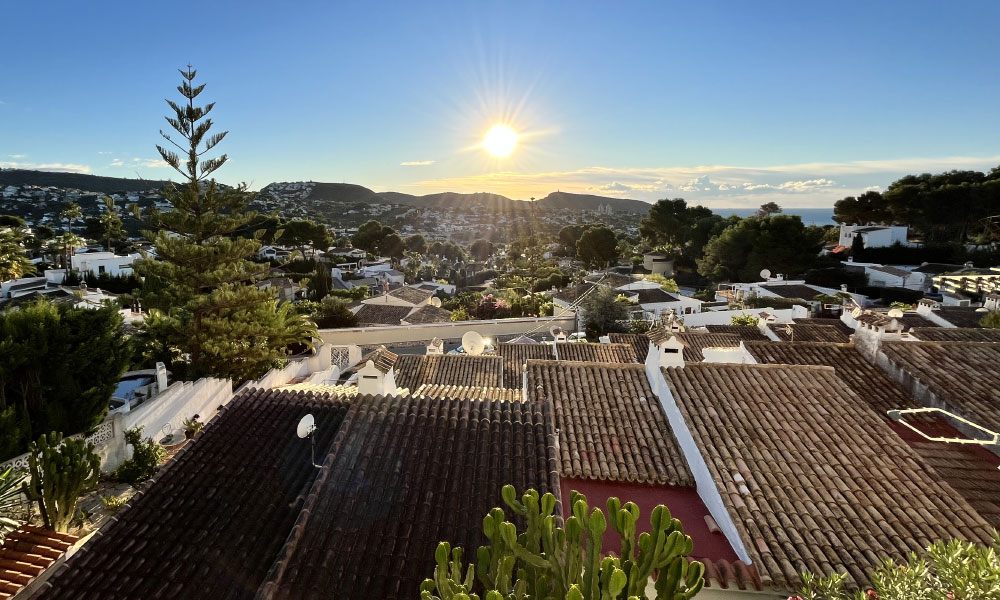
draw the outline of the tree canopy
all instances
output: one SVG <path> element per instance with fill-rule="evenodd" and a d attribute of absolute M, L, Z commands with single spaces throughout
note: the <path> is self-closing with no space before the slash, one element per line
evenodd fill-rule
<path fill-rule="evenodd" d="M 479 239 L 472 243 L 469 253 L 476 261 L 484 261 L 492 255 L 494 251 L 494 245 L 490 241 L 483 239 Z"/>
<path fill-rule="evenodd" d="M 577 257 L 590 267 L 601 268 L 606 267 L 617 258 L 617 237 L 613 230 L 603 225 L 591 227 L 585 230 L 577 242 Z"/>
<path fill-rule="evenodd" d="M 271 290 L 257 288 L 256 283 L 268 274 L 269 266 L 251 261 L 260 248 L 259 235 L 244 238 L 236 234 L 259 217 L 246 209 L 252 198 L 243 184 L 234 188 L 221 186 L 209 177 L 229 159 L 225 154 L 210 159 L 204 156 L 224 139 L 226 132 L 209 135 L 213 120 L 207 118 L 215 103 L 198 108 L 194 102 L 206 86 L 193 84 L 197 72 L 190 67 L 180 71 L 183 79 L 178 89 L 185 100 L 179 104 L 166 100 L 174 114 L 165 118 L 177 134 L 160 134 L 183 154 L 157 145 L 161 158 L 184 177 L 184 184 L 168 186 L 163 193 L 174 209 L 166 212 L 151 211 L 146 236 L 153 244 L 157 255 L 137 261 L 135 267 L 149 285 L 144 287 L 145 305 L 162 311 L 144 322 L 144 330 L 161 359 L 172 362 L 172 371 L 184 378 L 196 378 L 206 375 L 233 378 L 237 383 L 261 376 L 287 354 L 291 345 L 309 344 L 316 328 L 302 316 L 278 307 Z M 170 135 L 180 135 L 179 143 Z"/>
<path fill-rule="evenodd" d="M 822 244 L 823 230 L 817 227 L 806 227 L 798 216 L 777 215 L 769 217 L 746 219 L 728 227 L 706 245 L 703 257 L 698 260 L 698 273 L 714 281 L 758 281 L 760 270 L 767 268 L 773 272 L 791 275 L 802 274 L 813 265 Z"/>
<path fill-rule="evenodd" d="M 589 336 L 592 332 L 596 336 L 611 332 L 625 332 L 624 322 L 629 319 L 629 304 L 620 298 L 618 291 L 606 286 L 598 286 L 585 297 L 580 304 L 584 314 L 584 324 Z"/>

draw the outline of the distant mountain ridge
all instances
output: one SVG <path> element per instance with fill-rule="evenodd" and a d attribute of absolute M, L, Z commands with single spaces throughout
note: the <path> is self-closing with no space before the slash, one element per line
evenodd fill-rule
<path fill-rule="evenodd" d="M 490 193 L 465 193 L 445 192 L 418 196 L 394 191 L 376 192 L 361 185 L 342 183 L 297 182 L 301 184 L 309 183 L 311 189 L 304 199 L 315 202 L 394 204 L 443 210 L 476 206 L 484 210 L 498 212 L 530 211 L 532 202 Z M 106 194 L 160 189 L 170 181 L 122 178 L 73 173 L 8 169 L 0 169 L 0 187 L 28 185 L 59 187 Z M 535 208 L 563 210 L 594 210 L 609 205 L 614 212 L 628 212 L 642 214 L 648 212 L 650 204 L 642 201 L 556 191 L 534 202 Z M 270 183 L 260 191 L 266 192 L 282 184 Z"/>

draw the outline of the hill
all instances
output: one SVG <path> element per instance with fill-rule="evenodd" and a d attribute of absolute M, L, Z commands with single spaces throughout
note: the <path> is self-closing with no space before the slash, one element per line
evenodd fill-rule
<path fill-rule="evenodd" d="M 18 186 L 33 185 L 43 187 L 55 187 L 107 194 L 136 191 L 143 191 L 159 189 L 166 185 L 169 181 L 121 178 L 72 173 L 40 171 L 16 169 L 0 169 L 0 187 L 11 185 Z"/>
<path fill-rule="evenodd" d="M 605 205 L 610 205 L 615 212 L 629 212 L 643 214 L 647 213 L 651 205 L 649 203 L 637 200 L 605 197 L 595 195 L 579 194 L 557 191 L 538 201 L 540 207 L 554 209 L 597 210 L 598 206 Z"/>
<path fill-rule="evenodd" d="M 477 206 L 486 211 L 505 213 L 528 209 L 527 203 L 517 200 L 513 200 L 501 195 L 489 193 L 461 193 L 447 192 L 418 196 L 396 192 L 383 192 L 378 194 L 386 202 L 426 208 L 447 209 L 464 208 L 472 206 Z"/>

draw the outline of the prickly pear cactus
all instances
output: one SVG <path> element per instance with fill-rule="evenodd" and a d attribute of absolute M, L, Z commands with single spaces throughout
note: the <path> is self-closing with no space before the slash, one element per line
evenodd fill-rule
<path fill-rule="evenodd" d="M 46 528 L 65 533 L 77 512 L 77 501 L 80 495 L 96 486 L 100 472 L 100 457 L 93 452 L 94 446 L 82 440 L 69 438 L 64 439 L 61 433 L 52 432 L 48 435 L 43 435 L 29 445 L 29 480 L 22 484 L 22 490 L 29 499 L 37 502 Z"/>
<path fill-rule="evenodd" d="M 607 500 L 607 514 L 598 508 L 590 509 L 586 497 L 574 491 L 570 496 L 570 510 L 563 527 L 556 526 L 555 497 L 529 489 L 518 499 L 512 485 L 502 489 L 503 502 L 526 522 L 526 529 L 519 534 L 515 525 L 507 520 L 503 509 L 495 508 L 484 518 L 483 530 L 489 544 L 478 549 L 475 567 L 463 568 L 460 549 L 443 542 L 437 548 L 435 578 L 426 580 L 421 587 L 421 600 L 480 600 L 473 590 L 476 583 L 485 591 L 485 600 L 649 600 L 646 591 L 651 577 L 657 573 L 654 600 L 687 600 L 694 597 L 703 587 L 704 565 L 686 558 L 694 548 L 691 538 L 683 533 L 680 522 L 672 517 L 665 506 L 657 506 L 650 517 L 651 531 L 635 538 L 639 509 L 631 501 L 623 505 L 616 497 Z M 609 522 L 622 539 L 621 558 L 602 557 L 602 541 Z"/>

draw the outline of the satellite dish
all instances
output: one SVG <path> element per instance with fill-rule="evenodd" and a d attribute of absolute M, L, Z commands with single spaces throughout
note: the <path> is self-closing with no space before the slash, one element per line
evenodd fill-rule
<path fill-rule="evenodd" d="M 429 301 L 429 305 L 436 307 L 441 307 L 442 302 L 440 298 L 438 297 L 431 297 Z"/>
<path fill-rule="evenodd" d="M 483 337 L 478 333 L 474 331 L 466 332 L 462 337 L 462 346 L 466 353 L 474 356 L 482 354 L 485 349 L 485 343 Z"/>
<path fill-rule="evenodd" d="M 557 326 L 553 326 L 549 328 L 549 332 L 554 338 L 564 334 L 563 328 Z"/>
<path fill-rule="evenodd" d="M 898 319 L 903 317 L 904 315 L 903 311 L 898 308 L 893 308 L 888 311 L 887 315 L 889 318 Z"/>
<path fill-rule="evenodd" d="M 314 418 L 312 414 L 305 414 L 300 420 L 297 426 L 297 434 L 299 438 L 305 438 L 310 436 L 316 429 Z"/>
<path fill-rule="evenodd" d="M 770 278 L 771 274 L 770 270 L 765 268 L 761 270 L 759 274 L 761 278 L 766 280 Z"/>

